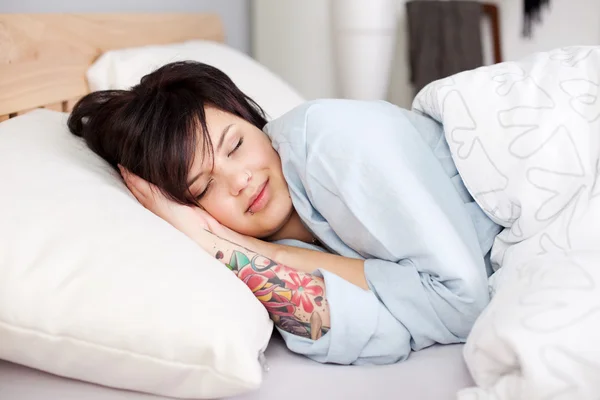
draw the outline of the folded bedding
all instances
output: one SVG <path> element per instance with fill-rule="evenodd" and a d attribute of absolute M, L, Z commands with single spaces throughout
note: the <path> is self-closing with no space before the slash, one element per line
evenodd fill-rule
<path fill-rule="evenodd" d="M 477 386 L 459 392 L 460 399 L 593 399 L 600 393 L 600 344 L 597 339 L 600 332 L 600 187 L 598 182 L 600 153 L 600 47 L 571 47 L 536 54 L 517 62 L 508 62 L 461 73 L 429 84 L 416 97 L 413 104 L 415 110 L 442 123 L 453 158 L 467 188 L 487 215 L 504 229 L 496 238 L 492 249 L 491 262 L 496 271 L 490 280 L 491 303 L 479 318 L 467 340 L 464 353 L 467 365 Z"/>

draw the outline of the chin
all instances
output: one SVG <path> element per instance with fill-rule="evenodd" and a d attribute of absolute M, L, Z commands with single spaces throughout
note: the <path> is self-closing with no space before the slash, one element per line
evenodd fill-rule
<path fill-rule="evenodd" d="M 281 228 L 282 224 L 279 224 L 271 226 L 260 223 L 258 225 L 250 226 L 246 226 L 238 230 L 239 229 L 229 228 L 241 234 L 263 240 L 268 240 L 272 236 L 276 234 Z"/>
<path fill-rule="evenodd" d="M 292 214 L 293 209 L 291 206 L 290 209 L 285 211 L 286 212 L 281 212 L 277 213 L 278 215 L 271 217 L 269 217 L 270 221 L 275 222 L 269 227 L 264 227 L 262 236 L 256 236 L 264 240 L 268 240 L 275 235 L 284 228 L 286 224 L 289 220 Z"/>
<path fill-rule="evenodd" d="M 267 240 L 273 236 L 278 232 L 279 232 L 281 228 L 279 225 L 272 227 L 263 227 L 254 237 L 264 240 Z"/>

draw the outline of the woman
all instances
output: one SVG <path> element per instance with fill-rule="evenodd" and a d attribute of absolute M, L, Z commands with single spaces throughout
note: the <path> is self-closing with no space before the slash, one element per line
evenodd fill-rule
<path fill-rule="evenodd" d="M 326 100 L 307 103 L 268 124 L 260 107 L 242 93 L 223 72 L 202 63 L 176 62 L 155 70 L 130 90 L 93 92 L 79 101 L 69 118 L 69 130 L 85 139 L 90 148 L 120 171 L 129 189 L 144 206 L 179 229 L 237 274 L 263 303 L 290 349 L 319 361 L 344 364 L 391 363 L 406 359 L 410 352 L 437 343 L 463 342 L 476 318 L 488 302 L 486 265 L 484 260 L 499 229 L 473 202 L 456 171 L 438 123 L 387 103 Z"/>

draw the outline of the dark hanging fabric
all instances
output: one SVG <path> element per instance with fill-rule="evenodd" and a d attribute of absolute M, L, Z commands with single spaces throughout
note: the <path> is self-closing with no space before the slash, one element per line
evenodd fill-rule
<path fill-rule="evenodd" d="M 410 80 L 416 93 L 427 84 L 438 79 L 446 77 L 462 71 L 469 70 L 483 65 L 483 54 L 480 24 L 482 17 L 482 4 L 476 1 L 435 1 L 418 0 L 406 2 L 409 39 Z"/>
<path fill-rule="evenodd" d="M 544 6 L 549 7 L 549 0 L 524 0 L 524 16 L 523 35 L 529 38 L 532 36 L 533 24 L 535 22 L 541 22 L 541 11 Z"/>

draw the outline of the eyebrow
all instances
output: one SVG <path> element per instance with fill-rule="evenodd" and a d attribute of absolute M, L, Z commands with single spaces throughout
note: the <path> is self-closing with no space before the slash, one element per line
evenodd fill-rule
<path fill-rule="evenodd" d="M 226 136 L 233 124 L 228 124 L 223 130 L 220 137 L 219 142 L 217 146 L 217 152 L 219 152 L 222 147 L 225 140 Z M 201 172 L 192 178 L 188 184 L 188 186 L 191 186 L 205 173 Z"/>

